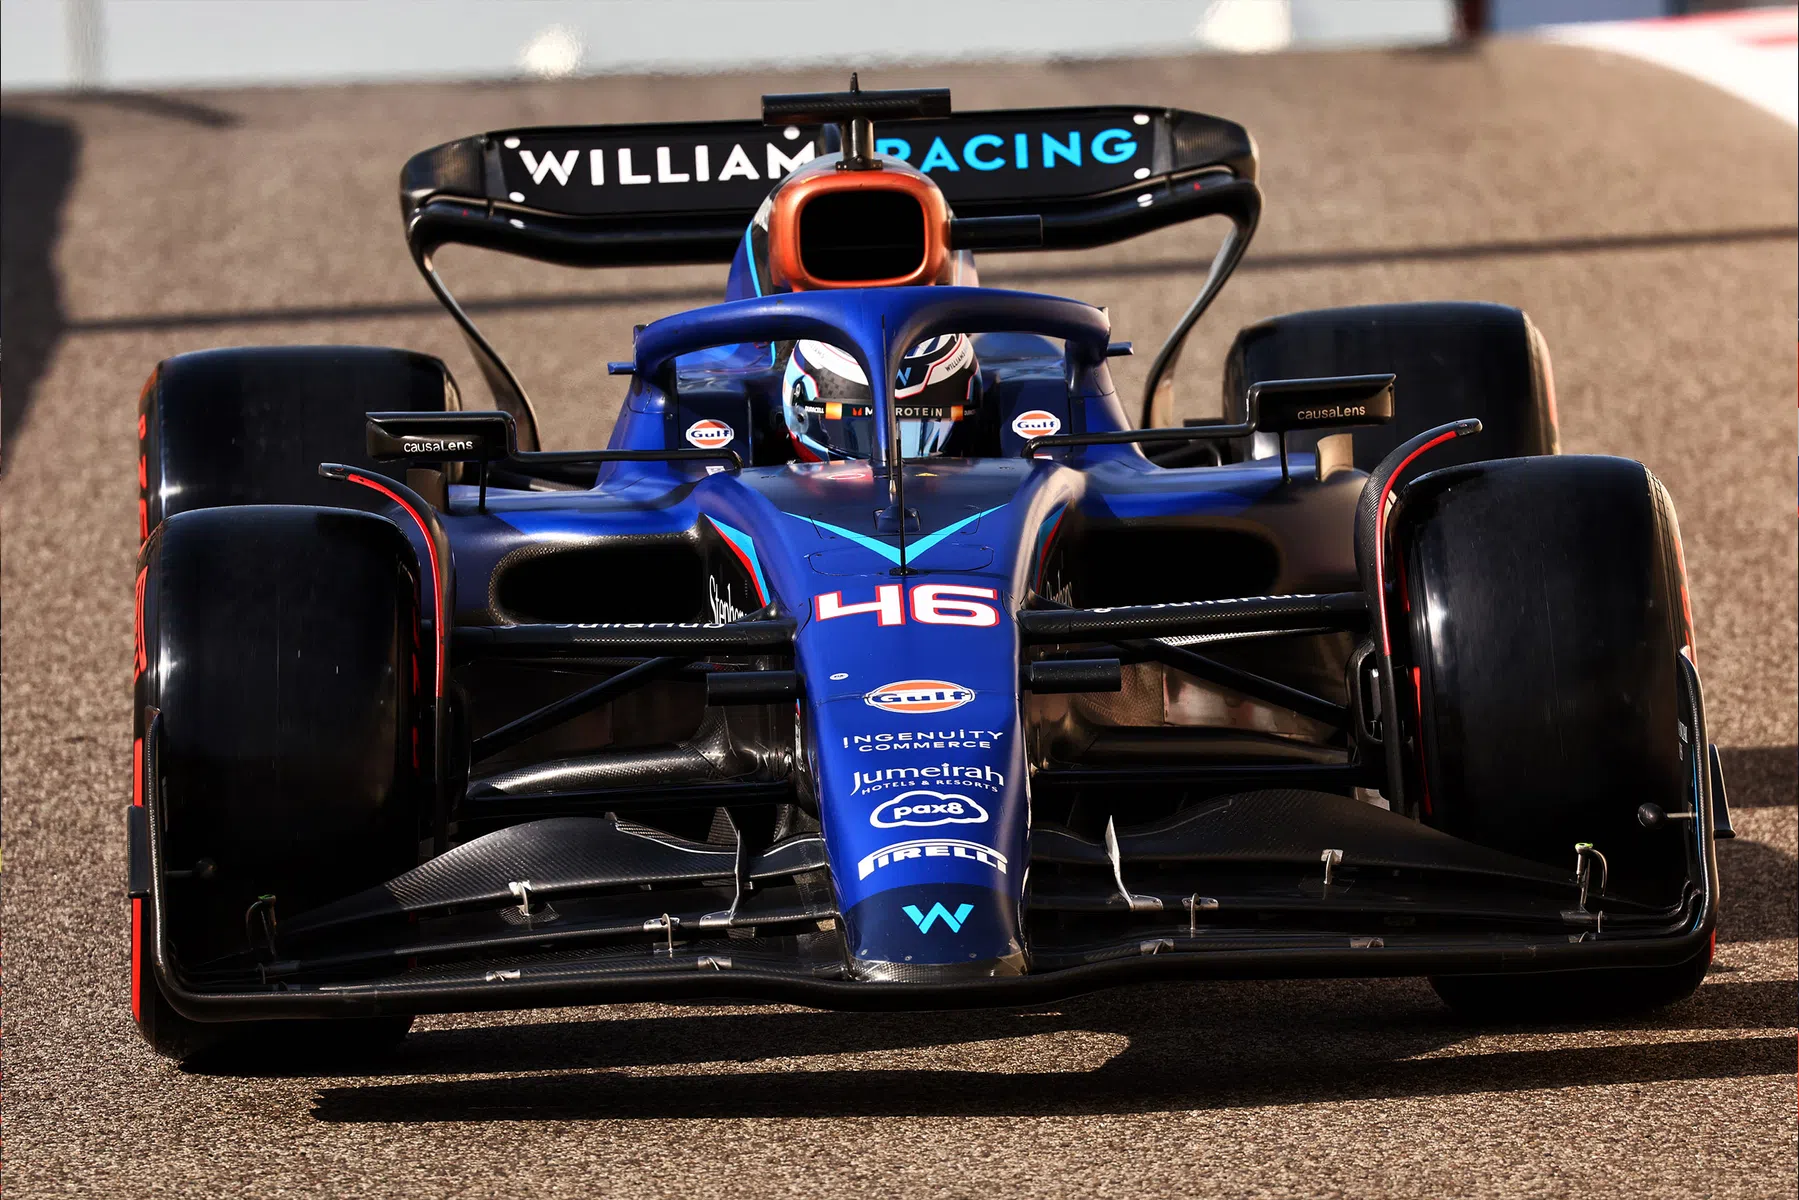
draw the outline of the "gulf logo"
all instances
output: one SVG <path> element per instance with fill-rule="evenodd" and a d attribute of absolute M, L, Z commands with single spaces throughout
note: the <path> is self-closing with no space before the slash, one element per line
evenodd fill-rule
<path fill-rule="evenodd" d="M 975 698 L 975 691 L 949 681 L 926 679 L 909 679 L 890 683 L 865 694 L 864 699 L 868 705 L 887 711 L 909 714 L 923 714 L 938 713 L 961 707 Z"/>
<path fill-rule="evenodd" d="M 1055 414 L 1039 409 L 1025 412 L 1016 416 L 1011 423 L 1011 430 L 1021 438 L 1030 438 L 1054 435 L 1060 431 L 1062 423 Z"/>
<path fill-rule="evenodd" d="M 734 440 L 734 431 L 729 424 L 715 419 L 703 419 L 690 426 L 685 433 L 686 440 L 695 447 L 703 449 L 716 449 L 728 446 Z"/>

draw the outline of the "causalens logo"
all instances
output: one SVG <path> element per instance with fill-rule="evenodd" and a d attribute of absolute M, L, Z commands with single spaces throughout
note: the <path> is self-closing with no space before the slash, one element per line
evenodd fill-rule
<path fill-rule="evenodd" d="M 960 904 L 952 914 L 940 901 L 933 904 L 928 912 L 921 911 L 917 905 L 905 905 L 902 910 L 922 933 L 928 933 L 939 920 L 952 931 L 958 933 L 973 910 L 973 905 L 969 903 Z"/>

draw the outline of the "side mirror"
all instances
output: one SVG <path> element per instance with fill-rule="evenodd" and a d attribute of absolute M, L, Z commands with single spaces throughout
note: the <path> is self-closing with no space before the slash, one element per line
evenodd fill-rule
<path fill-rule="evenodd" d="M 426 413 L 368 413 L 366 439 L 368 454 L 377 462 L 405 461 L 422 463 L 489 462 L 506 460 L 516 454 L 516 428 L 511 414 L 501 411 Z"/>
<path fill-rule="evenodd" d="M 1280 434 L 1301 430 L 1376 425 L 1393 421 L 1395 374 L 1365 375 L 1257 382 L 1249 387 L 1247 408 L 1258 431 Z"/>
<path fill-rule="evenodd" d="M 1395 374 L 1381 374 L 1266 381 L 1250 385 L 1246 399 L 1249 429 L 1274 434 L 1278 436 L 1283 483 L 1290 481 L 1286 434 L 1294 431 L 1384 424 L 1393 421 Z"/>

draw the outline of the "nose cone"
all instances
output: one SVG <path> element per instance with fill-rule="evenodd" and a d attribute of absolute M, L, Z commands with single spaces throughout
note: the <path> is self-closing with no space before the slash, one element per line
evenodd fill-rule
<path fill-rule="evenodd" d="M 820 805 L 854 976 L 869 979 L 944 979 L 1023 973 L 1024 957 L 1019 908 L 1028 856 L 1025 842 L 1028 810 L 1014 690 L 990 697 L 981 687 L 959 689 L 955 695 L 969 697 L 951 712 L 919 715 L 886 713 L 877 706 L 901 695 L 902 702 L 941 703 L 938 691 L 880 686 L 861 697 L 819 705 L 818 719 L 827 752 L 819 756 Z"/>
<path fill-rule="evenodd" d="M 851 938 L 851 974 L 858 979 L 881 982 L 942 983 L 1024 974 L 1026 959 L 1018 934 L 1018 905 L 1016 896 L 984 887 L 964 884 L 919 884 L 893 888 L 866 899 L 844 915 Z"/>
<path fill-rule="evenodd" d="M 1021 973 L 1026 965 L 1019 907 L 1027 861 L 1028 800 L 1018 701 L 1017 637 L 1001 592 L 979 575 L 914 575 L 901 584 L 884 572 L 861 579 L 847 578 L 820 603 L 798 639 L 799 660 L 807 679 L 810 757 L 853 976 L 871 980 L 945 980 Z M 954 617 L 954 621 L 919 620 L 920 616 Z"/>

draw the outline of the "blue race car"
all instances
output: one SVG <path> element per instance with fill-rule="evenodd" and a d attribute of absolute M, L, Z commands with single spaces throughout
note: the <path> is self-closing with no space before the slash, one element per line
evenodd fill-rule
<path fill-rule="evenodd" d="M 384 347 L 249 347 L 181 355 L 158 365 L 143 393 L 133 799 L 129 817 L 133 1016 L 157 1051 L 185 1056 L 232 1035 L 269 1045 L 307 1030 L 340 1047 L 392 1039 L 419 1013 L 686 997 L 884 1010 L 1035 1003 L 1126 982 L 1222 977 L 1428 975 L 1452 1007 L 1507 1019 L 1621 1011 L 1686 996 L 1706 972 L 1718 906 L 1715 841 L 1730 832 L 1717 754 L 1708 744 L 1677 525 L 1667 493 L 1638 462 L 1558 455 L 1553 386 L 1542 337 L 1517 309 L 1468 302 L 1379 305 L 1282 315 L 1241 330 L 1227 359 L 1222 420 L 1173 422 L 1173 373 L 1184 339 L 1241 259 L 1260 214 L 1254 142 L 1237 123 L 1174 109 L 1128 106 L 952 113 L 947 91 L 858 91 L 764 97 L 762 122 L 507 130 L 416 155 L 400 177 L 408 243 L 426 281 L 468 337 L 494 405 L 470 410 L 439 359 Z M 575 266 L 730 263 L 725 301 L 637 328 L 627 395 L 606 449 L 544 451 L 527 393 L 440 281 L 432 254 L 453 242 Z M 975 253 L 1094 247 L 1212 214 L 1231 224 L 1199 296 L 1156 356 L 1134 421 L 1114 390 L 1109 360 L 1129 352 L 1100 307 L 979 285 Z"/>

